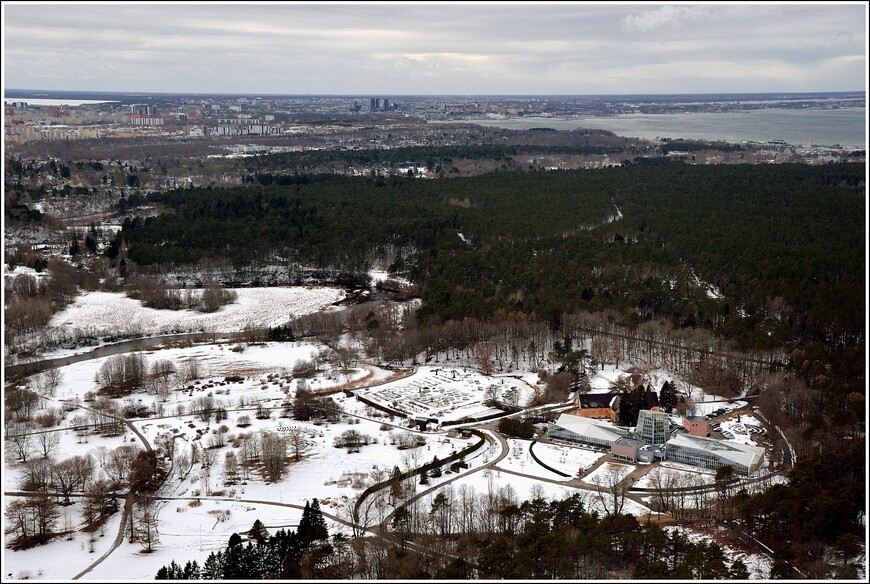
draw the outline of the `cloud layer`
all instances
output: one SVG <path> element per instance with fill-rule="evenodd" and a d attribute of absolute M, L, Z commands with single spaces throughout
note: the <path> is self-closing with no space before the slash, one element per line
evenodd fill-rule
<path fill-rule="evenodd" d="M 321 94 L 589 94 L 803 91 L 848 91 L 866 88 L 866 4 L 838 5 L 734 5 L 442 4 L 258 5 L 196 4 L 4 5 L 4 86 L 16 88 L 119 91 Z"/>

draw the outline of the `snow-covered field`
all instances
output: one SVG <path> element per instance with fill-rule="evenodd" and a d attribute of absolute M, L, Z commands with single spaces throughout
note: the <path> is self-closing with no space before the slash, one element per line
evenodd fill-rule
<path fill-rule="evenodd" d="M 510 454 L 499 462 L 497 467 L 525 474 L 557 481 L 565 481 L 570 480 L 570 477 L 563 477 L 545 468 L 532 459 L 529 453 L 529 447 L 531 442 L 527 440 L 508 439 Z M 535 448 L 536 453 L 539 446 L 536 443 Z"/>
<path fill-rule="evenodd" d="M 635 467 L 624 464 L 605 462 L 595 469 L 592 473 L 584 474 L 582 480 L 591 485 L 597 485 L 606 486 L 610 485 L 613 480 L 620 481 L 633 471 Z M 612 476 L 616 479 L 611 478 Z"/>
<path fill-rule="evenodd" d="M 551 467 L 575 477 L 580 469 L 588 469 L 605 454 L 601 452 L 579 446 L 557 445 L 536 443 L 534 448 L 535 455 L 543 462 Z"/>
<path fill-rule="evenodd" d="M 54 316 L 49 324 L 49 328 L 76 328 L 90 330 L 94 328 L 112 332 L 140 330 L 150 335 L 166 334 L 176 332 L 216 331 L 221 332 L 238 331 L 249 325 L 257 327 L 275 326 L 287 322 L 290 318 L 317 312 L 337 301 L 346 298 L 343 289 L 330 287 L 266 287 L 234 289 L 238 296 L 237 301 L 223 307 L 216 312 L 207 314 L 189 310 L 178 311 L 153 309 L 142 306 L 140 301 L 126 297 L 123 293 L 89 292 L 77 297 L 73 304 Z"/>
<path fill-rule="evenodd" d="M 652 468 L 633 485 L 634 488 L 652 488 L 684 486 L 699 484 L 712 484 L 715 479 L 715 472 L 669 462 L 664 462 Z"/>
<path fill-rule="evenodd" d="M 86 568 L 109 549 L 113 543 L 120 527 L 121 513 L 119 512 L 111 516 L 102 528 L 95 531 L 93 543 L 89 534 L 81 532 L 75 533 L 72 539 L 61 538 L 44 545 L 21 551 L 14 551 L 4 548 L 3 553 L 3 581 L 32 579 L 45 580 L 69 580 Z M 78 527 L 79 503 L 69 506 L 60 511 L 69 515 L 74 526 Z"/>

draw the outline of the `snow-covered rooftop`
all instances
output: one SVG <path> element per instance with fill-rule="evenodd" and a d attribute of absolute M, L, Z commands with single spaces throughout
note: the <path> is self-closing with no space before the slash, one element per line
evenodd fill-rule
<path fill-rule="evenodd" d="M 670 445 L 684 447 L 713 453 L 718 457 L 750 469 L 760 464 L 764 456 L 764 449 L 759 447 L 750 445 L 682 434 L 677 434 L 666 443 Z"/>

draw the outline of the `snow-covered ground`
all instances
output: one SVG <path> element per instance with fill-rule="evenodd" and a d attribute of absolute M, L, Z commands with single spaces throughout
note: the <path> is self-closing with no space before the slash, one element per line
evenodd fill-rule
<path fill-rule="evenodd" d="M 91 330 L 95 327 L 113 333 L 138 330 L 153 335 L 192 331 L 239 331 L 249 325 L 257 327 L 276 326 L 286 322 L 291 318 L 320 311 L 335 302 L 346 298 L 343 289 L 328 287 L 266 287 L 262 288 L 241 288 L 233 290 L 239 295 L 237 301 L 223 307 L 216 312 L 207 314 L 189 310 L 178 311 L 151 309 L 143 306 L 140 301 L 129 298 L 122 293 L 98 292 L 89 292 L 77 297 L 73 304 L 55 315 L 49 324 L 49 328 L 75 328 Z"/>
<path fill-rule="evenodd" d="M 669 462 L 665 462 L 656 466 L 637 480 L 632 488 L 667 488 L 687 486 L 697 484 L 712 484 L 715 479 L 715 473 L 694 467 Z"/>
<path fill-rule="evenodd" d="M 624 464 L 605 462 L 595 469 L 592 473 L 586 474 L 582 477 L 583 482 L 593 485 L 609 486 L 613 480 L 620 481 L 633 471 L 635 467 Z M 616 479 L 611 478 L 612 474 Z"/>
<path fill-rule="evenodd" d="M 540 494 L 549 500 L 565 498 L 578 491 L 572 488 L 509 473 L 503 472 L 497 469 L 487 469 L 480 472 L 474 473 L 460 479 L 453 483 L 454 488 L 458 488 L 463 484 L 468 485 L 479 493 L 487 493 L 490 489 L 507 488 L 513 490 L 520 502 L 529 498 L 535 494 Z"/>
<path fill-rule="evenodd" d="M 759 436 L 765 434 L 766 432 L 761 424 L 754 416 L 744 413 L 740 413 L 733 418 L 721 421 L 721 432 L 729 432 L 725 436 L 730 441 L 756 446 L 758 445 L 752 436 Z"/>
<path fill-rule="evenodd" d="M 534 447 L 534 453 L 542 462 L 555 469 L 559 470 L 575 477 L 580 469 L 588 469 L 605 454 L 601 452 L 579 446 L 559 445 L 536 443 Z"/>
<path fill-rule="evenodd" d="M 531 442 L 527 440 L 508 439 L 510 454 L 499 462 L 497 467 L 525 474 L 557 481 L 565 481 L 570 480 L 570 477 L 564 477 L 545 468 L 532 459 L 529 453 L 529 447 Z M 535 449 L 537 452 L 539 445 L 535 444 Z"/>
<path fill-rule="evenodd" d="M 111 516 L 101 529 L 96 530 L 92 544 L 90 533 L 76 532 L 71 539 L 61 538 L 44 545 L 21 551 L 13 551 L 3 547 L 3 581 L 32 579 L 45 580 L 69 580 L 86 568 L 109 549 L 113 543 L 120 527 L 121 513 L 119 512 Z M 64 514 L 68 515 L 74 529 L 80 528 L 80 502 L 61 509 L 61 526 Z M 4 498 L 7 505 L 13 498 Z"/>

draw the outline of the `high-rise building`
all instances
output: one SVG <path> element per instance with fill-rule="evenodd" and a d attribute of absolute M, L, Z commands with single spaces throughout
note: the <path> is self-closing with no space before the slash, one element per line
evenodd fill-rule
<path fill-rule="evenodd" d="M 380 99 L 378 98 L 371 98 L 370 103 L 370 111 L 375 112 L 373 111 L 377 111 L 380 107 Z"/>
<path fill-rule="evenodd" d="M 390 102 L 388 98 L 384 98 L 383 103 L 383 110 L 388 111 L 390 108 Z"/>

